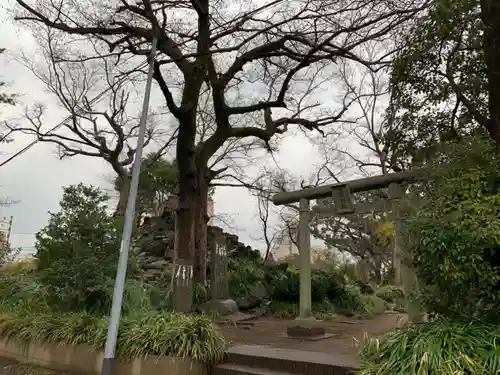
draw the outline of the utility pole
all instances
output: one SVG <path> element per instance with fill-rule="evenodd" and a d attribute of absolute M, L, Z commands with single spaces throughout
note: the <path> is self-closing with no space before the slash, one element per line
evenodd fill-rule
<path fill-rule="evenodd" d="M 153 38 L 149 59 L 149 66 L 144 96 L 143 106 L 139 126 L 139 132 L 135 158 L 132 170 L 132 175 L 125 216 L 125 220 L 115 283 L 114 288 L 112 304 L 102 367 L 101 375 L 111 375 L 121 315 L 126 276 L 128 261 L 128 257 L 135 214 L 135 209 L 144 142 L 146 130 L 146 123 L 151 92 L 153 75 L 154 61 L 156 53 L 157 39 Z"/>
<path fill-rule="evenodd" d="M 0 232 L 4 233 L 5 235 L 5 246 L 9 246 L 12 229 L 13 216 L 7 217 L 6 218 L 5 216 L 0 218 Z"/>

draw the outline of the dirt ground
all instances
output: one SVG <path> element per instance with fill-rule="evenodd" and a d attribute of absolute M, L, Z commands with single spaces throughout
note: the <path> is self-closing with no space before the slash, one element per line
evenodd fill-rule
<path fill-rule="evenodd" d="M 23 365 L 16 363 L 10 361 L 2 358 L 0 358 L 0 375 L 69 375 L 68 373 L 62 373 L 27 365 Z M 72 375 L 76 374 L 71 374 Z"/>
<path fill-rule="evenodd" d="M 250 327 L 240 327 L 233 325 L 223 325 L 221 328 L 229 344 L 232 345 L 244 344 L 249 345 L 263 345 L 280 348 L 322 352 L 351 355 L 356 356 L 356 350 L 354 344 L 354 338 L 358 339 L 362 339 L 364 333 L 374 336 L 378 336 L 388 332 L 405 323 L 407 319 L 406 314 L 392 313 L 378 316 L 371 320 L 359 320 L 347 318 L 342 318 L 337 321 L 324 322 L 325 327 L 327 332 L 335 335 L 327 339 L 315 341 L 301 341 L 284 337 L 288 320 L 263 318 L 255 321 L 254 325 Z"/>

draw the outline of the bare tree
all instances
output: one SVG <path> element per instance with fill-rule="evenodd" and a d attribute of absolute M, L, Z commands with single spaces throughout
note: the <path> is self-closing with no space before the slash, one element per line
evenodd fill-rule
<path fill-rule="evenodd" d="M 323 185 L 333 181 L 338 181 L 337 175 L 333 173 L 329 165 L 334 160 L 325 160 L 322 164 L 316 167 L 314 172 L 310 173 L 307 179 L 296 176 L 284 169 L 274 169 L 264 168 L 251 187 L 251 190 L 258 200 L 258 210 L 259 220 L 263 234 L 261 240 L 263 240 L 266 246 L 266 259 L 272 251 L 276 250 L 284 241 L 288 241 L 299 249 L 297 238 L 299 207 L 295 204 L 287 204 L 278 209 L 272 205 L 272 196 L 279 192 L 290 191 Z"/>
<path fill-rule="evenodd" d="M 16 95 L 11 93 L 0 92 L 0 106 L 12 106 L 16 105 Z M 4 121 L 0 121 L 0 143 L 7 143 L 12 142 L 12 137 L 11 139 L 12 132 L 5 126 L 6 122 Z M 4 88 L 6 86 L 4 81 L 0 81 L 0 88 Z M 0 55 L 4 53 L 6 49 L 0 48 Z M 1 151 L 0 154 L 4 154 Z"/>
<path fill-rule="evenodd" d="M 356 170 L 364 175 L 387 174 L 391 171 L 400 172 L 407 164 L 404 160 L 400 160 L 396 154 L 392 153 L 388 139 L 391 135 L 394 124 L 388 112 L 389 102 L 389 73 L 387 69 L 375 71 L 359 65 L 354 65 L 346 61 L 339 70 L 341 79 L 347 96 L 353 103 L 350 109 L 356 126 L 346 129 L 342 129 L 341 135 L 335 134 L 337 142 L 330 142 L 325 154 L 343 155 L 349 162 L 353 162 Z M 379 213 L 350 219 L 340 218 L 321 219 L 314 228 L 316 235 L 324 240 L 328 245 L 350 254 L 368 264 L 373 271 L 375 279 L 380 279 L 380 270 L 391 266 L 391 258 L 393 267 L 396 262 L 396 250 L 395 242 L 391 244 L 392 248 L 392 254 L 386 247 L 378 245 L 373 226 L 387 219 L 387 215 Z M 386 191 L 381 190 L 370 193 L 357 194 L 356 201 L 369 201 L 388 198 Z M 371 43 L 364 46 L 363 55 L 368 59 L 377 54 L 380 47 Z M 347 144 L 349 147 L 340 147 L 339 144 Z M 367 226 L 367 219 L 372 225 Z M 359 146 L 354 149 L 353 144 Z"/>
<path fill-rule="evenodd" d="M 136 149 L 135 142 L 139 129 L 139 113 L 133 113 L 133 77 L 129 75 L 120 75 L 108 57 L 103 56 L 90 62 L 86 61 L 66 62 L 63 57 L 64 47 L 51 29 L 38 33 L 38 39 L 44 52 L 45 64 L 34 62 L 27 56 L 22 57 L 22 61 L 58 100 L 59 104 L 65 109 L 68 116 L 59 126 L 54 127 L 50 123 L 51 130 L 46 130 L 44 117 L 46 110 L 44 103 L 38 103 L 25 109 L 26 123 L 7 125 L 11 132 L 20 132 L 35 136 L 39 141 L 55 144 L 61 159 L 78 155 L 101 158 L 107 162 L 121 181 L 116 214 L 123 215 L 126 207 L 129 188 L 130 168 L 135 156 Z M 165 141 L 156 127 L 154 116 L 150 116 L 144 147 L 146 148 L 156 142 L 157 146 L 153 156 L 147 160 L 152 163 L 163 155 L 175 137 L 175 133 Z"/>
<path fill-rule="evenodd" d="M 392 171 L 399 172 L 404 168 L 404 164 L 391 152 L 387 139 L 393 128 L 393 123 L 387 113 L 389 105 L 389 73 L 387 68 L 375 70 L 345 60 L 340 66 L 339 73 L 341 84 L 346 92 L 346 96 L 351 103 L 349 114 L 352 123 L 357 125 L 340 129 L 334 134 L 335 140 L 325 139 L 326 153 L 340 154 L 346 157 L 349 162 L 353 162 L 356 169 L 365 175 L 386 174 Z M 367 43 L 362 50 L 362 55 L 367 59 L 372 60 L 382 47 L 374 43 Z M 354 143 L 357 147 L 353 148 Z M 343 147 L 339 145 L 348 145 Z"/>
<path fill-rule="evenodd" d="M 283 229 L 279 227 L 279 221 L 278 223 L 279 213 L 272 205 L 271 201 L 273 192 L 271 188 L 272 180 L 268 178 L 266 179 L 260 179 L 256 185 L 257 190 L 254 193 L 257 199 L 257 206 L 258 218 L 261 231 L 261 236 L 255 239 L 263 241 L 265 246 L 264 262 L 267 262 L 269 258 L 277 248 L 281 244 L 286 233 Z"/>
<path fill-rule="evenodd" d="M 378 226 L 383 219 L 378 215 L 365 215 L 347 219 L 338 217 L 317 219 L 311 228 L 313 236 L 322 239 L 329 248 L 337 250 L 344 254 L 349 254 L 352 258 L 369 266 L 369 270 L 372 275 L 372 279 L 380 283 L 382 276 L 382 272 L 390 268 L 391 264 L 391 253 L 389 247 L 378 242 Z M 328 205 L 331 203 L 327 201 L 321 205 Z"/>
<path fill-rule="evenodd" d="M 88 0 L 85 7 L 70 0 L 56 2 L 45 0 L 31 6 L 27 0 L 15 0 L 22 10 L 16 19 L 45 25 L 75 39 L 85 36 L 99 42 L 114 55 L 147 56 L 153 38 L 157 38 L 159 55 L 155 61 L 155 77 L 171 113 L 178 120 L 179 128 L 176 149 L 179 177 L 178 233 L 179 259 L 192 260 L 194 253 L 194 226 L 198 208 L 206 198 L 210 173 L 207 168 L 208 161 L 229 139 L 255 137 L 267 144 L 275 134 L 285 133 L 289 126 L 299 126 L 309 130 L 319 129 L 335 122 L 345 113 L 345 107 L 336 110 L 306 103 L 298 109 L 293 99 L 314 76 L 317 69 L 341 59 L 347 59 L 374 66 L 380 61 L 364 61 L 356 55 L 358 47 L 370 40 L 382 39 L 421 11 L 427 3 L 395 3 L 387 0 L 326 2 L 318 0 L 298 1 L 274 0 L 263 5 L 246 2 L 236 4 L 222 1 L 198 0 L 162 1 L 144 0 L 132 3 L 127 0 L 104 2 Z M 211 136 L 196 145 L 197 117 L 200 95 L 205 84 L 210 87 L 217 128 Z M 247 114 L 263 112 L 263 122 L 247 125 L 243 120 Z M 250 95 L 235 95 L 244 90 Z M 172 80 L 183 83 L 179 86 L 172 84 Z"/>
<path fill-rule="evenodd" d="M 16 95 L 10 93 L 0 92 L 0 104 L 16 105 Z M 0 82 L 0 88 L 4 88 L 5 86 L 5 82 L 1 81 Z M 5 52 L 5 48 L 0 48 L 0 55 L 4 53 Z"/>

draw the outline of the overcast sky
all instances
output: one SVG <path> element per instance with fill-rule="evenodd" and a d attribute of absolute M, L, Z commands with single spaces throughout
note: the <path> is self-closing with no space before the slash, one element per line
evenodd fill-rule
<path fill-rule="evenodd" d="M 7 208 L 1 208 L 0 216 L 14 216 L 11 240 L 14 247 L 23 247 L 25 252 L 33 250 L 34 234 L 47 224 L 49 211 L 57 211 L 62 192 L 62 187 L 81 182 L 109 189 L 109 177 L 113 173 L 106 163 L 94 158 L 81 156 L 62 161 L 57 158 L 54 145 L 40 143 L 8 164 L 0 168 L 0 196 L 6 196 L 20 202 Z M 234 234 L 239 235 L 241 241 L 256 248 L 263 248 L 257 239 L 262 235 L 256 213 L 256 199 L 242 188 L 218 188 L 215 195 L 215 205 L 216 213 L 222 213 L 231 219 Z M 45 118 L 45 122 L 55 125 L 64 118 L 64 112 L 58 109 L 53 98 L 44 89 L 43 85 L 25 67 L 10 58 L 8 54 L 0 55 L 0 79 L 8 84 L 11 91 L 22 95 L 20 99 L 24 104 L 39 101 L 52 104 L 49 112 Z M 281 168 L 293 170 L 295 176 L 307 177 L 322 162 L 318 150 L 304 136 L 289 136 L 284 139 L 276 158 Z M 1 47 L 11 51 L 17 51 L 21 45 L 25 51 L 34 48 L 35 44 L 29 32 L 21 28 L 10 20 L 5 8 L 0 8 L 0 23 Z M 2 150 L 8 154 L 0 156 L 1 161 L 31 142 L 31 137 L 16 137 L 16 141 L 8 145 L 2 145 Z M 0 120 L 15 119 L 19 114 L 16 109 L 2 107 L 0 111 Z"/>

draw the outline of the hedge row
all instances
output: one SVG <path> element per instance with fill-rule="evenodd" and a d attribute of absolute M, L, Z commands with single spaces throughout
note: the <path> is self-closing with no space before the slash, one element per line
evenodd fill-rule
<path fill-rule="evenodd" d="M 225 343 L 222 335 L 207 317 L 201 316 L 190 316 L 173 313 L 146 313 L 138 316 L 130 316 L 122 318 L 119 331 L 117 345 L 117 355 L 121 357 L 143 357 L 149 355 L 181 357 L 189 357 L 200 362 L 213 362 L 221 359 L 225 349 Z M 84 344 L 100 351 L 104 346 L 107 333 L 108 321 L 107 317 L 98 317 L 85 313 L 60 313 L 54 312 L 45 314 L 14 311 L 0 312 L 0 336 L 9 339 L 24 343 L 35 341 L 51 343 L 62 343 L 72 345 Z"/>

